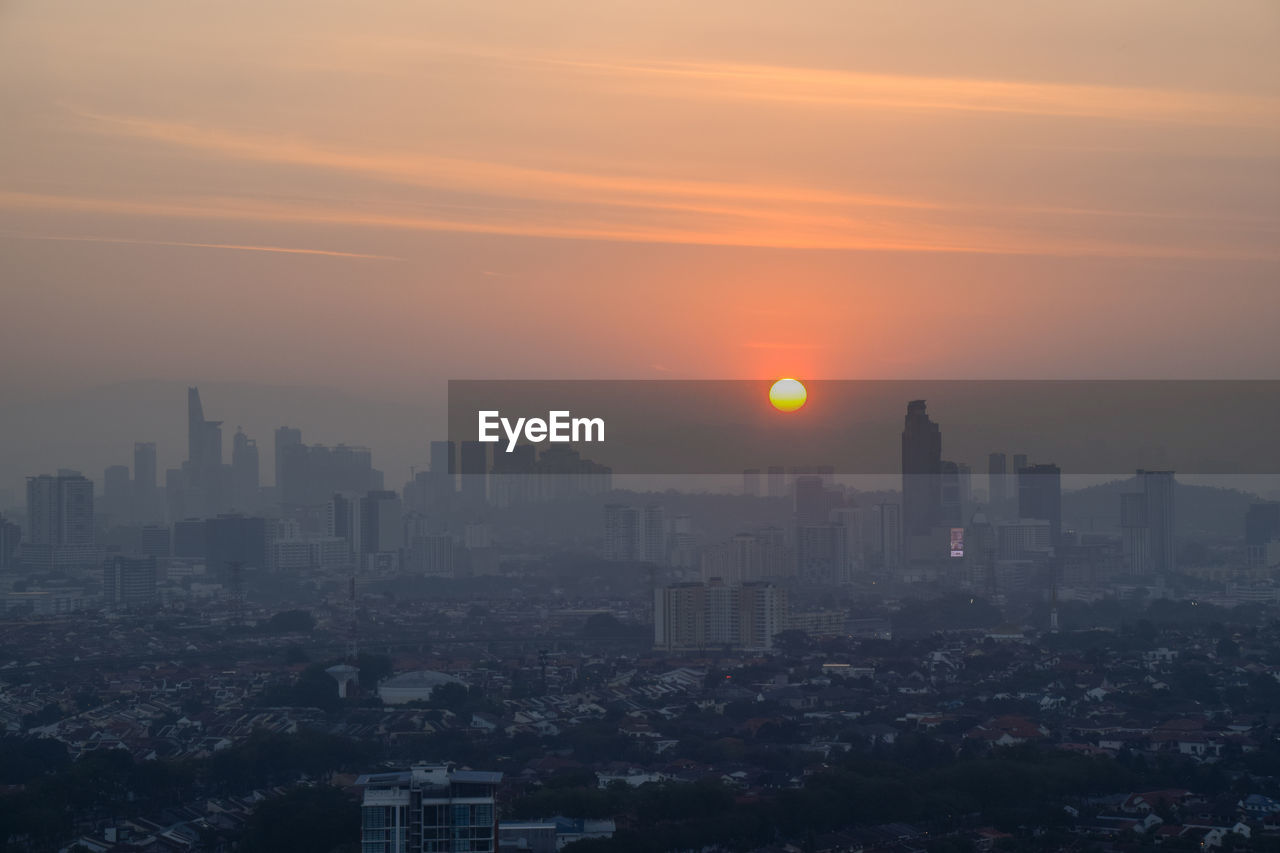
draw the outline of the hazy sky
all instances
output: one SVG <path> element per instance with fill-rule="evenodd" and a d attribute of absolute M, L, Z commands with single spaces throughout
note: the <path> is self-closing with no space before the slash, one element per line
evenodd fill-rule
<path fill-rule="evenodd" d="M 388 395 L 420 393 L 448 377 L 1273 377 L 1280 362 L 1280 3 L 1259 2 L 693 2 L 79 2 L 0 2 L 0 384 L 67 388 L 132 379 L 217 380 L 337 386 Z"/>

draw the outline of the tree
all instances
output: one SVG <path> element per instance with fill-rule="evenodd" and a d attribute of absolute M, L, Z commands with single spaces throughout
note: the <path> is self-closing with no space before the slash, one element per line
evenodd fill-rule
<path fill-rule="evenodd" d="M 274 614 L 268 621 L 265 630 L 271 633 L 309 633 L 315 628 L 315 621 L 310 611 L 302 610 L 289 610 Z"/>
<path fill-rule="evenodd" d="M 330 853 L 360 841 L 360 807 L 339 789 L 326 786 L 293 788 L 283 796 L 263 802 L 249 817 L 239 850 L 245 853 Z"/>

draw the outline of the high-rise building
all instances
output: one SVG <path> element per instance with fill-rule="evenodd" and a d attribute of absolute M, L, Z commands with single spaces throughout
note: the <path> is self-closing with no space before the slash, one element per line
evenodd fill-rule
<path fill-rule="evenodd" d="M 962 466 L 958 463 L 942 460 L 939 481 L 940 496 L 939 501 L 939 524 L 944 527 L 953 528 L 961 526 L 963 522 L 965 509 L 964 490 L 964 479 L 962 475 Z"/>
<path fill-rule="evenodd" d="M 188 455 L 184 471 L 189 494 L 187 500 L 191 504 L 199 504 L 199 514 L 211 514 L 222 507 L 222 442 L 221 421 L 210 421 L 205 419 L 198 387 L 189 387 L 188 392 Z M 192 511 L 195 507 L 189 506 L 187 511 Z"/>
<path fill-rule="evenodd" d="M 640 558 L 646 562 L 665 564 L 667 560 L 667 527 L 664 507 L 658 504 L 647 504 L 643 511 L 643 538 Z"/>
<path fill-rule="evenodd" d="M 701 574 L 704 582 L 718 577 L 727 583 L 732 584 L 782 577 L 788 573 L 788 558 L 782 529 L 776 528 L 766 528 L 752 533 L 738 533 L 727 542 L 703 549 L 701 556 Z"/>
<path fill-rule="evenodd" d="M 115 556 L 106 561 L 103 572 L 103 596 L 108 606 L 124 609 L 154 605 L 157 601 L 157 560 L 153 557 L 135 557 Z"/>
<path fill-rule="evenodd" d="M 404 547 L 403 509 L 400 498 L 393 490 L 374 490 L 367 493 L 360 499 L 359 534 L 360 554 L 397 553 Z"/>
<path fill-rule="evenodd" d="M 1245 523 L 1245 541 L 1247 553 L 1247 562 L 1250 567 L 1265 567 L 1268 563 L 1268 550 L 1272 543 L 1280 539 L 1280 502 L 1271 501 L 1252 504 L 1246 512 Z"/>
<path fill-rule="evenodd" d="M 232 496 L 235 504 L 240 510 L 252 510 L 258 503 L 258 492 L 260 485 L 260 469 L 258 448 L 255 440 L 248 438 L 239 426 L 233 439 L 231 474 L 233 492 Z"/>
<path fill-rule="evenodd" d="M 158 572 L 162 574 L 167 568 L 172 552 L 172 536 L 170 528 L 164 525 L 145 525 L 140 529 L 139 542 L 139 550 L 142 555 L 156 558 Z"/>
<path fill-rule="evenodd" d="M 118 525 L 130 522 L 133 499 L 133 486 L 128 465 L 113 465 L 106 468 L 103 475 L 102 505 L 95 509 Z"/>
<path fill-rule="evenodd" d="M 440 508 L 447 508 L 456 493 L 457 459 L 456 444 L 452 441 L 430 441 L 430 447 L 428 496 L 432 504 Z"/>
<path fill-rule="evenodd" d="M 1150 549 L 1150 533 L 1147 514 L 1146 496 L 1142 493 L 1123 493 L 1120 497 L 1120 520 L 1122 540 L 1122 563 L 1126 574 L 1132 577 L 1145 577 L 1151 574 L 1152 568 Z"/>
<path fill-rule="evenodd" d="M 81 566 L 96 563 L 94 499 L 93 482 L 74 471 L 59 471 L 56 476 L 44 475 L 27 478 L 27 529 L 22 549 L 23 561 L 33 568 L 48 569 Z"/>
<path fill-rule="evenodd" d="M 785 590 L 771 583 L 761 581 L 741 584 L 726 584 L 718 578 L 707 582 L 673 584 L 655 590 L 655 647 L 667 650 L 696 650 L 726 646 L 760 650 L 772 648 L 774 637 L 785 629 L 787 610 Z"/>
<path fill-rule="evenodd" d="M 459 770 L 452 764 L 413 765 L 408 771 L 360 775 L 355 786 L 364 790 L 361 811 L 361 853 L 451 853 L 464 850 L 470 853 L 498 853 L 496 791 L 503 775 L 498 772 Z"/>
<path fill-rule="evenodd" d="M 642 559 L 643 543 L 643 521 L 641 511 L 634 506 L 612 503 L 604 506 L 604 534 L 603 553 L 604 559 L 614 562 L 628 562 Z"/>
<path fill-rule="evenodd" d="M 774 498 L 783 497 L 787 494 L 787 487 L 785 469 L 781 466 L 769 466 L 766 473 L 767 479 L 766 485 L 768 497 Z"/>
<path fill-rule="evenodd" d="M 988 455 L 988 506 L 998 516 L 1007 499 L 1007 458 L 1004 452 L 994 452 Z"/>
<path fill-rule="evenodd" d="M 903 521 L 906 534 L 910 536 L 928 535 L 931 529 L 939 523 L 941 514 L 941 495 L 942 447 L 940 427 L 929 418 L 924 399 L 909 402 L 901 437 L 902 457 Z"/>
<path fill-rule="evenodd" d="M 1050 522 L 1051 542 L 1056 549 L 1062 546 L 1061 527 L 1061 469 L 1055 464 L 1038 464 L 1018 469 L 1018 501 L 1020 518 L 1044 520 Z"/>
<path fill-rule="evenodd" d="M 864 537 L 872 562 L 884 571 L 893 572 L 900 568 L 902 563 L 903 536 L 901 506 L 896 503 L 880 503 L 872 506 L 866 520 L 869 526 Z"/>
<path fill-rule="evenodd" d="M 786 590 L 771 583 L 761 582 L 747 582 L 740 587 L 738 595 L 739 622 L 738 642 L 744 649 L 772 649 L 775 637 L 785 629 L 788 614 Z"/>
<path fill-rule="evenodd" d="M 277 500 L 285 502 L 280 490 L 284 479 L 283 474 L 284 464 L 290 448 L 302 446 L 302 437 L 300 429 L 287 426 L 281 426 L 276 429 L 274 433 L 274 484 L 277 490 Z"/>
<path fill-rule="evenodd" d="M 827 522 L 832 511 L 844 504 L 844 494 L 836 489 L 829 488 L 820 474 L 804 474 L 796 477 L 794 485 L 794 506 L 795 520 L 797 524 L 822 524 Z"/>
<path fill-rule="evenodd" d="M 1176 559 L 1174 533 L 1175 527 L 1175 471 L 1148 471 L 1139 469 L 1137 473 L 1146 501 L 1146 514 L 1149 531 L 1149 552 L 1152 571 L 1158 574 L 1167 574 L 1176 571 Z"/>
<path fill-rule="evenodd" d="M 163 519 L 163 510 L 160 504 L 158 492 L 156 446 L 155 442 L 135 442 L 133 457 L 133 519 L 143 522 L 152 522 Z"/>
<path fill-rule="evenodd" d="M 22 538 L 22 530 L 19 525 L 7 520 L 0 514 L 0 570 L 8 570 L 17 568 L 19 548 Z"/>
<path fill-rule="evenodd" d="M 484 505 L 487 499 L 488 459 L 489 444 L 483 442 L 467 440 L 460 443 L 459 465 L 461 476 L 460 492 L 463 503 L 468 506 L 475 507 Z"/>
<path fill-rule="evenodd" d="M 1038 519 L 1020 519 L 1016 521 L 1001 523 L 995 529 L 998 556 L 1000 560 L 1031 561 L 1046 561 L 1052 552 L 1052 531 L 1049 521 Z"/>
<path fill-rule="evenodd" d="M 373 490 L 382 490 L 384 485 L 383 473 L 372 466 L 372 453 L 368 448 L 341 444 L 331 447 L 319 444 L 308 446 L 301 443 L 300 431 L 285 426 L 276 430 L 278 480 L 276 490 L 277 501 L 289 508 L 324 506 L 335 492 L 362 493 Z"/>
<path fill-rule="evenodd" d="M 453 577 L 455 572 L 455 545 L 453 537 L 446 533 L 422 533 L 412 536 L 410 543 L 409 565 L 412 571 L 428 576 L 441 577 Z"/>
<path fill-rule="evenodd" d="M 221 514 L 215 517 L 204 520 L 206 558 L 209 573 L 217 577 L 227 577 L 234 566 L 252 569 L 264 569 L 268 567 L 269 539 L 266 518 L 233 514 Z M 175 540 L 177 533 L 175 524 Z"/>

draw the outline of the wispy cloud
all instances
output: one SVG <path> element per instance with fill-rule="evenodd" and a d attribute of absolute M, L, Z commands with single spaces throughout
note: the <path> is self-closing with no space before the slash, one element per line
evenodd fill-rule
<path fill-rule="evenodd" d="M 4 236 L 24 240 L 138 245 L 187 248 L 210 249 L 301 255 L 311 255 L 350 259 L 401 261 L 405 259 L 394 256 L 307 248 L 257 245 L 197 242 L 81 235 L 30 234 L 19 232 L 1 232 Z"/>
<path fill-rule="evenodd" d="M 1144 121 L 1229 126 L 1280 127 L 1280 99 L 1262 96 L 1135 87 L 873 73 L 849 70 L 725 62 L 626 62 L 547 58 L 539 61 L 607 79 L 619 87 L 649 86 L 648 92 L 673 97 L 783 102 L 818 107 L 840 106 L 899 111 L 951 113 L 960 112 L 1002 113 L 1127 121 Z"/>
<path fill-rule="evenodd" d="M 1146 244 L 1088 237 L 1075 239 L 980 225 L 915 223 L 835 217 L 828 228 L 790 221 L 784 213 L 754 224 L 706 218 L 680 223 L 661 220 L 650 222 L 607 222 L 585 211 L 573 216 L 514 216 L 506 220 L 483 217 L 465 218 L 452 211 L 434 217 L 389 209 L 376 210 L 337 205 L 265 202 L 255 199 L 205 197 L 182 199 L 125 199 L 0 191 L 0 207 L 27 210 L 70 211 L 167 218 L 171 217 L 263 223 L 289 223 L 427 232 L 449 232 L 559 239 L 683 245 L 849 251 L 1114 257 L 1199 259 L 1256 257 L 1274 259 L 1275 249 L 1253 250 L 1246 247 L 1182 244 Z"/>

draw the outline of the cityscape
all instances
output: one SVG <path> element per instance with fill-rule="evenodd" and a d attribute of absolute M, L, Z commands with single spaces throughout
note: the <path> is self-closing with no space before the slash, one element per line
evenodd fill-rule
<path fill-rule="evenodd" d="M 735 850 L 982 850 L 1000 846 L 1156 843 L 1246 847 L 1280 839 L 1280 798 L 1272 768 L 1280 745 L 1280 502 L 1232 489 L 1181 484 L 1174 470 L 1146 471 L 1066 492 L 1058 465 L 996 450 L 978 465 L 944 459 L 945 418 L 919 399 L 903 405 L 900 490 L 864 492 L 844 484 L 830 467 L 746 469 L 733 492 L 616 490 L 610 470 L 563 446 L 520 445 L 511 457 L 480 442 L 431 441 L 428 466 L 391 490 L 371 447 L 308 445 L 299 427 L 275 429 L 271 469 L 264 470 L 256 441 L 237 429 L 228 444 L 196 386 L 188 388 L 186 460 L 160 475 L 155 441 L 136 441 L 131 464 L 107 465 L 100 478 L 65 469 L 26 478 L 26 504 L 6 509 L 0 527 L 3 619 L 0 708 L 6 754 L 5 833 L 13 850 L 294 850 L 344 837 L 358 851 L 653 850 L 712 845 Z M 269 822 L 313 827 L 281 842 Z"/>
<path fill-rule="evenodd" d="M 852 2 L 845 0 L 531 0 L 509 4 L 434 0 L 2 0 L 0 31 L 0 853 L 1280 853 L 1280 4 L 1273 0 L 1007 0 Z"/>

